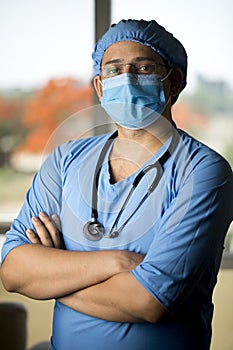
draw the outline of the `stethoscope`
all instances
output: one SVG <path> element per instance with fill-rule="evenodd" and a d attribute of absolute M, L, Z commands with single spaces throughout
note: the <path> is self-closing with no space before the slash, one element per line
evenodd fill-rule
<path fill-rule="evenodd" d="M 174 135 L 171 141 L 170 146 L 161 157 L 153 163 L 146 166 L 140 171 L 132 183 L 131 188 L 117 216 L 116 217 L 108 234 L 106 234 L 104 226 L 98 221 L 98 212 L 97 208 L 99 176 L 104 159 L 107 152 L 112 143 L 117 136 L 117 131 L 112 134 L 105 144 L 100 154 L 95 171 L 93 183 L 92 188 L 92 203 L 91 220 L 86 223 L 83 228 L 83 233 L 85 237 L 89 240 L 93 241 L 97 241 L 103 238 L 114 238 L 118 237 L 119 233 L 126 225 L 129 221 L 142 205 L 144 202 L 155 189 L 159 182 L 162 177 L 163 171 L 163 165 L 167 159 L 170 155 L 171 151 L 174 147 L 176 137 Z M 152 182 L 148 188 L 145 194 L 132 212 L 117 229 L 117 225 L 127 204 L 132 196 L 136 188 L 144 176 L 152 169 L 156 169 L 156 174 Z"/>

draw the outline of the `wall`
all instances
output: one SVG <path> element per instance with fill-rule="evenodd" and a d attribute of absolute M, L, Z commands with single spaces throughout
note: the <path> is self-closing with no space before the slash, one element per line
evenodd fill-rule
<path fill-rule="evenodd" d="M 232 350 L 233 348 L 233 293 L 233 269 L 221 269 L 218 278 L 218 283 L 215 289 L 214 295 L 214 299 L 215 309 L 213 323 L 213 333 L 211 350 Z"/>

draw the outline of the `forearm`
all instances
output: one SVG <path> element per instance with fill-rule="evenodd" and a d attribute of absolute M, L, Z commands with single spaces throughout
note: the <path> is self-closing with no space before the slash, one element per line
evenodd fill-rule
<path fill-rule="evenodd" d="M 10 252 L 3 263 L 1 271 L 1 277 L 6 290 L 16 292 L 37 299 L 46 299 L 57 298 L 61 296 L 66 295 L 95 284 L 105 280 L 119 271 L 124 268 L 124 262 L 119 263 L 120 251 L 107 251 L 79 252 L 69 251 L 47 247 L 37 244 L 28 244 L 17 247 Z"/>
<path fill-rule="evenodd" d="M 125 272 L 116 275 L 103 282 L 80 291 L 71 295 L 59 299 L 60 302 L 73 309 L 82 313 L 109 321 L 120 322 L 128 322 L 132 323 L 139 322 L 157 322 L 162 318 L 166 311 L 139 283 L 129 272 Z"/>

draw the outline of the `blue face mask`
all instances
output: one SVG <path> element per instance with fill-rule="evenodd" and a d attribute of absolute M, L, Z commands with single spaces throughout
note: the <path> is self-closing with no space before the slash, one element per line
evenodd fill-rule
<path fill-rule="evenodd" d="M 129 129 L 141 129 L 150 125 L 158 119 L 166 107 L 166 101 L 162 82 L 167 78 L 171 71 L 170 71 L 165 78 L 161 79 L 161 76 L 156 74 L 148 75 L 137 75 L 130 73 L 125 73 L 109 78 L 102 80 L 102 97 L 101 104 L 109 116 L 118 124 Z"/>

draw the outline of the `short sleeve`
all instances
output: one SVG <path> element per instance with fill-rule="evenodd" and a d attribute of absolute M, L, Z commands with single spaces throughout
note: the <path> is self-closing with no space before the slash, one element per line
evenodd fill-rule
<path fill-rule="evenodd" d="M 31 187 L 27 193 L 25 201 L 17 218 L 13 222 L 10 229 L 6 234 L 6 240 L 2 249 L 2 262 L 8 253 L 14 248 L 20 245 L 30 243 L 25 233 L 27 228 L 33 228 L 31 221 L 32 216 L 38 216 L 39 212 L 44 211 L 48 213 L 48 215 L 55 214 L 59 215 L 61 208 L 62 184 L 62 168 L 66 158 L 67 151 L 69 147 L 69 143 L 66 143 L 55 149 L 55 151 L 49 155 L 34 178 Z"/>
<path fill-rule="evenodd" d="M 214 153 L 200 157 L 196 162 L 194 158 L 192 170 L 181 184 L 174 199 L 173 199 L 161 218 L 159 226 L 154 234 L 154 238 L 144 261 L 131 273 L 168 311 L 174 312 L 183 303 L 198 284 L 206 270 L 212 266 L 217 274 L 222 254 L 225 236 L 233 216 L 232 210 L 233 206 L 233 181 L 232 172 L 227 162 L 220 156 Z M 215 280 L 217 276 L 213 276 L 209 278 Z"/>

